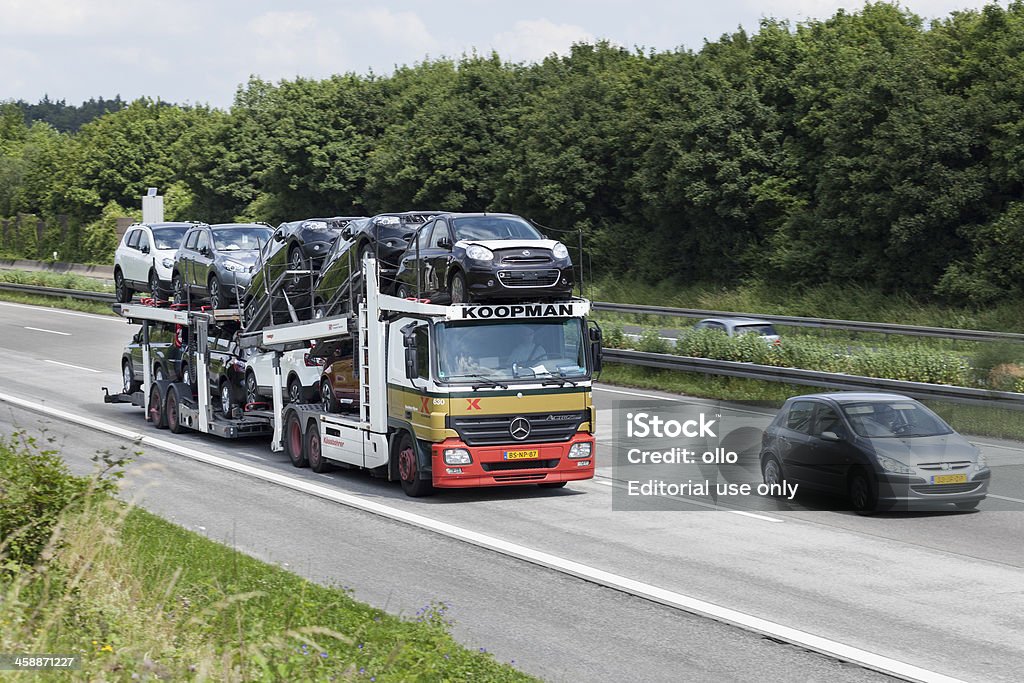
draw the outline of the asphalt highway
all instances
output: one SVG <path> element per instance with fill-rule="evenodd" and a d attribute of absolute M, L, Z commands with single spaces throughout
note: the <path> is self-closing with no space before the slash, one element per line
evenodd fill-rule
<path fill-rule="evenodd" d="M 406 499 L 399 487 L 352 470 L 320 475 L 294 468 L 262 440 L 229 441 L 193 434 L 177 436 L 151 428 L 137 407 L 102 404 L 100 386 L 120 387 L 119 356 L 133 331 L 123 320 L 0 303 L 0 394 L 154 436 L 270 472 L 293 477 L 562 558 L 945 675 L 971 681 L 1019 680 L 1024 648 L 1024 490 L 1020 475 L 1024 454 L 1021 445 L 976 438 L 994 468 L 993 494 L 977 511 L 857 516 L 833 502 L 803 495 L 790 502 L 750 496 L 715 510 L 709 501 L 674 500 L 663 511 L 614 511 L 613 494 L 621 495 L 625 480 L 611 465 L 613 412 L 622 401 L 659 405 L 693 400 L 661 393 L 606 387 L 594 390 L 599 413 L 598 478 L 553 492 L 529 487 L 448 492 L 425 499 Z M 358 598 L 408 616 L 434 599 L 451 603 L 457 638 L 549 680 L 875 680 L 877 673 L 531 563 L 144 445 L 126 491 L 149 509 L 256 556 L 283 564 L 314 580 L 351 586 Z M 0 403 L 0 430 L 47 428 L 72 466 L 84 471 L 96 449 L 121 447 L 130 441 L 18 408 Z M 771 410 L 730 404 L 731 424 L 756 430 L 771 420 Z"/>

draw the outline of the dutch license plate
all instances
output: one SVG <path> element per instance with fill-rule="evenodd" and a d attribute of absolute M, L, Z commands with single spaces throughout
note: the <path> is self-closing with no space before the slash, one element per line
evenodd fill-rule
<path fill-rule="evenodd" d="M 539 450 L 534 449 L 532 450 L 527 450 L 505 451 L 504 454 L 504 460 L 514 460 L 537 459 L 539 458 Z"/>
<path fill-rule="evenodd" d="M 946 484 L 967 483 L 967 474 L 952 474 L 950 475 L 936 475 L 932 477 L 932 484 Z"/>

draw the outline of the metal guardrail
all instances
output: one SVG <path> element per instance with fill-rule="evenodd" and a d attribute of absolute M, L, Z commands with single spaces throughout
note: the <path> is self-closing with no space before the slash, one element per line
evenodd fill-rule
<path fill-rule="evenodd" d="M 885 391 L 903 394 L 916 398 L 978 404 L 1024 410 L 1024 394 L 973 388 L 876 378 L 782 367 L 627 350 L 606 348 L 603 355 L 607 361 L 641 366 L 707 374 L 711 374 L 826 388 L 831 389 Z M 113 294 L 54 288 L 12 283 L 0 283 L 0 290 L 5 290 L 110 303 L 116 302 Z"/>
<path fill-rule="evenodd" d="M 75 299 L 115 304 L 116 299 L 114 294 L 108 293 L 79 290 L 55 288 L 34 285 L 0 282 L 0 290 L 43 295 L 48 296 L 61 296 Z"/>
<path fill-rule="evenodd" d="M 895 324 L 886 323 L 775 315 L 768 315 L 640 305 L 603 302 L 593 302 L 593 309 L 599 311 L 695 318 L 733 317 L 752 318 L 789 326 L 915 336 L 936 337 L 968 341 L 1008 341 L 1024 343 L 1024 334 Z"/>
<path fill-rule="evenodd" d="M 826 388 L 831 389 L 881 391 L 903 394 L 914 398 L 940 400 L 961 403 L 983 404 L 989 407 L 1001 407 L 1024 410 L 1024 394 L 1018 393 L 887 379 L 764 365 L 618 349 L 604 349 L 605 361 L 680 371 L 703 373 Z"/>

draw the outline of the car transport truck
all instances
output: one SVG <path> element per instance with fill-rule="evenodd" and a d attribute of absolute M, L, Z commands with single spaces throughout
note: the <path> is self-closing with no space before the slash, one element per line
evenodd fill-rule
<path fill-rule="evenodd" d="M 141 389 L 104 396 L 107 403 L 130 403 L 145 408 L 147 420 L 176 432 L 191 430 L 227 438 L 269 434 L 273 452 L 284 451 L 295 466 L 322 472 L 333 466 L 367 469 L 375 476 L 398 481 L 409 496 L 427 495 L 435 489 L 523 484 L 562 488 L 569 481 L 593 478 L 595 458 L 595 411 L 592 400 L 592 377 L 601 369 L 601 330 L 589 318 L 590 302 L 579 297 L 556 302 L 514 302 L 440 305 L 423 300 L 403 299 L 379 293 L 377 262 L 370 256 L 364 261 L 358 302 L 348 314 L 242 331 L 240 344 L 275 353 L 275 372 L 280 372 L 279 355 L 292 349 L 312 347 L 309 353 L 327 358 L 341 341 L 352 351 L 359 382 L 359 401 L 353 401 L 348 412 L 333 412 L 321 403 L 286 403 L 280 382 L 274 383 L 273 401 L 234 407 L 228 416 L 212 395 L 208 379 L 210 326 L 244 323 L 240 310 L 165 308 L 151 303 L 114 305 L 119 315 L 142 327 L 138 338 L 144 353 Z M 150 377 L 148 329 L 153 325 L 177 325 L 187 329 L 196 368 L 190 383 Z"/>

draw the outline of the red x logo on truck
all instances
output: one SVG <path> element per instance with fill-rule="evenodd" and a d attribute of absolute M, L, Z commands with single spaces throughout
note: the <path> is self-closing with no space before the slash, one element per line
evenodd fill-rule
<path fill-rule="evenodd" d="M 424 414 L 430 414 L 430 410 L 429 397 L 421 397 L 421 407 L 420 412 Z"/>
<path fill-rule="evenodd" d="M 479 398 L 475 399 L 471 399 L 467 398 L 467 410 L 480 410 L 481 408 L 479 404 L 480 400 Z"/>

